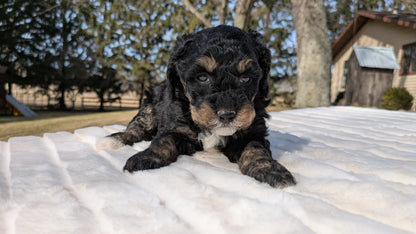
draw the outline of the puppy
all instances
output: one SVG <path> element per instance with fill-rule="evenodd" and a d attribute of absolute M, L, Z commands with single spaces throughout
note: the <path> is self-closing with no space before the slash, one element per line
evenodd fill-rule
<path fill-rule="evenodd" d="M 272 158 L 269 142 L 266 138 L 267 132 L 265 121 L 268 115 L 264 108 L 269 104 L 268 98 L 268 77 L 271 60 L 270 52 L 264 45 L 262 36 L 254 31 L 246 32 L 234 27 L 221 25 L 179 38 L 169 59 L 167 71 L 167 80 L 153 90 L 147 92 L 138 113 L 128 125 L 124 132 L 115 133 L 110 136 L 123 144 L 131 145 L 142 140 L 151 141 L 149 148 L 130 157 L 124 167 L 124 171 L 132 172 L 140 170 L 159 168 L 176 161 L 180 154 L 191 155 L 198 151 L 207 150 L 214 148 L 220 151 L 232 162 L 237 163 L 242 173 L 275 187 L 283 187 L 296 184 L 295 179 L 287 169 Z"/>

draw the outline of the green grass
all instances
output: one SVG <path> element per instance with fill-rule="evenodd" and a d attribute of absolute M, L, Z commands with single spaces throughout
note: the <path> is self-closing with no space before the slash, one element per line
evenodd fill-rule
<path fill-rule="evenodd" d="M 41 136 L 45 133 L 52 132 L 65 131 L 72 132 L 77 129 L 92 126 L 101 126 L 117 124 L 127 125 L 137 112 L 137 110 L 130 110 L 126 111 L 98 112 L 58 112 L 54 111 L 42 112 L 38 112 L 39 116 L 35 117 L 25 117 L 19 116 L 15 117 L 9 116 L 6 117 L 0 116 L 0 141 L 7 141 L 10 137 L 34 135 L 35 136 Z"/>
<path fill-rule="evenodd" d="M 36 117 L 10 116 L 0 116 L 0 141 L 7 141 L 10 137 L 23 136 L 27 136 L 31 135 L 36 136 L 41 136 L 45 133 L 51 133 L 61 131 L 73 132 L 74 130 L 91 126 L 101 126 L 117 124 L 127 125 L 137 112 L 137 110 L 129 110 L 127 111 L 95 112 L 71 112 L 49 111 L 41 111 L 37 112 L 38 116 Z M 271 106 L 266 109 L 269 111 L 280 111 L 290 109 L 290 108 Z"/>

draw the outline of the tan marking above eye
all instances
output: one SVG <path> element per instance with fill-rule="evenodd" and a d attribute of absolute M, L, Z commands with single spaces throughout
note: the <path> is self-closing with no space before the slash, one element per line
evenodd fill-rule
<path fill-rule="evenodd" d="M 249 63 L 253 61 L 252 59 L 247 58 L 242 60 L 238 63 L 237 68 L 238 72 L 241 73 L 245 72 L 247 70 Z"/>
<path fill-rule="evenodd" d="M 206 56 L 199 58 L 197 61 L 198 64 L 206 69 L 207 72 L 213 72 L 216 67 L 217 67 L 217 63 L 215 59 L 213 57 L 207 56 Z"/>

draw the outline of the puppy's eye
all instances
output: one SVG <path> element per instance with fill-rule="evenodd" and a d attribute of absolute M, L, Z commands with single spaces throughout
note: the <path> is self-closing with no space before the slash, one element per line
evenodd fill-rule
<path fill-rule="evenodd" d="M 250 80 L 250 78 L 248 77 L 241 77 L 240 79 L 239 77 L 239 82 L 243 84 L 245 84 L 249 82 Z"/>
<path fill-rule="evenodd" d="M 202 83 L 209 83 L 210 81 L 209 77 L 205 75 L 201 75 L 197 77 L 197 80 L 201 82 Z"/>

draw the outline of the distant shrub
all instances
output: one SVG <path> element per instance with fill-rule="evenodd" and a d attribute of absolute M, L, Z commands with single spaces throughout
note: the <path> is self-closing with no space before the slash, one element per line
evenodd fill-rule
<path fill-rule="evenodd" d="M 381 108 L 387 109 L 390 110 L 401 110 L 399 109 L 409 110 L 412 106 L 413 96 L 403 87 L 395 87 L 387 90 L 383 95 L 381 103 Z"/>

